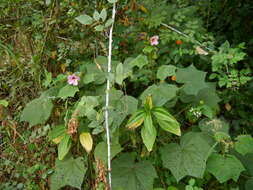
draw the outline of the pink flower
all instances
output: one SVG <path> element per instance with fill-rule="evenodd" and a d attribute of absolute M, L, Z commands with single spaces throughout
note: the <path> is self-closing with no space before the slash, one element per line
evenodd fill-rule
<path fill-rule="evenodd" d="M 78 81 L 80 80 L 80 77 L 79 77 L 74 74 L 70 75 L 68 77 L 68 84 L 76 86 L 78 85 Z"/>
<path fill-rule="evenodd" d="M 154 36 L 150 38 L 150 43 L 152 46 L 160 44 L 159 43 L 158 39 L 159 41 L 159 36 L 157 35 Z"/>

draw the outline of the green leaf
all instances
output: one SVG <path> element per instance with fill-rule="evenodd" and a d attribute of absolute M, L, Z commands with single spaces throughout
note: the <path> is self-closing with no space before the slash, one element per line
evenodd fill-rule
<path fill-rule="evenodd" d="M 171 76 L 176 75 L 175 70 L 176 72 L 176 67 L 173 65 L 163 65 L 159 67 L 157 73 L 157 78 L 161 80 L 165 80 L 168 76 Z"/>
<path fill-rule="evenodd" d="M 58 98 L 59 97 L 63 99 L 65 99 L 69 97 L 74 97 L 74 96 L 79 90 L 77 86 L 67 85 L 62 88 L 60 90 L 58 94 Z"/>
<path fill-rule="evenodd" d="M 157 121 L 161 128 L 165 130 L 166 131 L 170 132 L 179 136 L 181 135 L 180 125 L 174 117 L 168 112 L 164 108 L 158 107 L 154 107 L 156 108 L 152 109 L 152 114 L 156 117 Z"/>
<path fill-rule="evenodd" d="M 108 0 L 109 3 L 114 3 L 118 2 L 118 0 Z"/>
<path fill-rule="evenodd" d="M 59 160 L 63 160 L 65 156 L 66 156 L 69 151 L 71 147 L 72 141 L 70 135 L 67 134 L 66 133 L 58 146 L 58 158 Z"/>
<path fill-rule="evenodd" d="M 87 167 L 85 166 L 85 162 L 83 158 L 81 157 L 79 157 L 75 159 L 71 157 L 67 159 L 65 159 L 62 161 L 56 160 L 56 162 L 55 171 L 51 177 L 51 182 L 50 189 L 53 190 L 58 190 L 68 185 L 70 186 L 81 190 L 81 186 L 83 182 L 85 174 L 87 170 Z"/>
<path fill-rule="evenodd" d="M 115 159 L 112 163 L 112 177 L 113 179 L 112 186 L 114 190 L 152 190 L 153 188 L 154 178 L 156 178 L 157 174 L 154 168 L 150 162 L 148 161 L 143 161 L 136 163 L 134 162 L 135 158 L 132 154 L 126 153 L 127 154 L 122 154 L 119 158 Z"/>
<path fill-rule="evenodd" d="M 116 78 L 115 79 L 116 83 L 119 83 L 117 84 L 122 85 L 123 79 L 124 81 L 124 77 L 123 64 L 121 63 L 119 63 L 116 68 Z"/>
<path fill-rule="evenodd" d="M 96 9 L 93 14 L 93 19 L 97 21 L 99 21 L 100 17 L 100 15 L 98 11 Z"/>
<path fill-rule="evenodd" d="M 104 30 L 104 26 L 102 25 L 97 25 L 95 28 L 95 30 L 100 32 Z"/>
<path fill-rule="evenodd" d="M 101 143 L 98 143 L 95 149 L 94 153 L 95 159 L 99 159 L 100 160 L 105 164 L 107 164 L 108 159 L 107 158 L 107 143 L 103 142 L 99 142 Z M 123 149 L 120 144 L 111 144 L 111 159 L 115 157 L 118 153 L 120 153 Z"/>
<path fill-rule="evenodd" d="M 83 79 L 84 84 L 90 84 L 88 83 L 94 82 L 96 84 L 103 84 L 106 80 L 105 74 L 101 69 L 100 70 L 96 64 L 99 64 L 102 68 L 106 65 L 107 61 L 107 58 L 105 57 L 99 56 L 95 59 L 95 63 L 88 63 L 84 65 L 85 71 L 85 73 Z"/>
<path fill-rule="evenodd" d="M 140 69 L 142 69 L 142 67 L 148 64 L 148 60 L 147 56 L 141 54 L 129 62 L 129 65 L 131 65 L 131 67 L 135 67 L 136 66 Z"/>
<path fill-rule="evenodd" d="M 156 129 L 153 124 L 152 118 L 150 113 L 146 113 L 146 115 L 144 119 L 144 125 L 141 130 L 141 134 L 143 142 L 144 143 L 146 147 L 149 152 L 152 151 L 153 146 L 156 138 L 156 133 L 157 135 Z"/>
<path fill-rule="evenodd" d="M 132 115 L 128 121 L 127 125 L 125 126 L 129 129 L 135 129 L 143 124 L 145 116 L 145 112 L 144 109 L 140 109 L 142 110 L 139 110 Z"/>
<path fill-rule="evenodd" d="M 186 94 L 193 95 L 197 95 L 200 90 L 207 87 L 207 85 L 205 82 L 206 72 L 200 71 L 196 69 L 192 64 L 191 66 L 190 66 L 186 68 L 178 68 L 178 69 L 176 73 L 176 81 L 179 83 L 184 83 L 183 90 Z"/>
<path fill-rule="evenodd" d="M 52 126 L 52 130 L 49 131 L 48 135 L 48 139 L 51 141 L 56 138 L 64 135 L 65 133 L 66 135 L 66 127 L 63 125 L 58 125 L 56 126 Z"/>
<path fill-rule="evenodd" d="M 123 102 L 123 106 L 121 110 L 122 111 L 123 111 L 128 115 L 134 113 L 137 109 L 138 104 L 138 100 L 135 98 L 131 96 L 123 96 L 120 101 L 121 101 L 122 104 Z"/>
<path fill-rule="evenodd" d="M 115 75 L 116 75 L 115 78 L 115 82 L 119 84 L 120 85 L 122 85 L 123 80 L 130 76 L 132 72 L 129 67 L 128 69 L 127 66 L 122 64 L 123 63 L 118 63 L 118 66 L 117 64 Z"/>
<path fill-rule="evenodd" d="M 176 92 L 177 94 L 178 89 L 175 85 L 165 84 L 160 84 L 158 85 L 153 85 L 148 87 L 141 95 L 141 97 L 140 97 L 143 102 L 146 100 L 147 96 L 151 95 L 152 97 L 153 102 L 154 106 L 162 106 L 167 102 L 171 100 L 175 97 L 176 97 Z"/>
<path fill-rule="evenodd" d="M 107 16 L 107 12 L 105 8 L 103 9 L 102 10 L 100 14 L 100 17 L 104 23 L 105 19 L 106 21 Z"/>
<path fill-rule="evenodd" d="M 50 84 L 52 81 L 52 73 L 47 71 L 45 68 L 45 78 L 43 82 L 43 86 L 46 87 L 50 86 Z"/>
<path fill-rule="evenodd" d="M 83 116 L 87 116 L 88 118 L 92 117 L 93 114 L 96 114 L 96 111 L 93 109 L 99 105 L 98 98 L 97 96 L 83 96 L 79 102 L 78 103 L 76 108 L 74 112 L 76 116 L 83 117 Z"/>
<path fill-rule="evenodd" d="M 235 156 L 231 155 L 222 155 L 215 153 L 213 154 L 212 154 L 208 160 L 207 165 L 207 171 L 208 171 L 215 176 L 220 183 L 223 183 L 229 180 L 230 179 L 234 179 L 232 180 L 237 181 L 239 177 L 241 172 L 245 170 L 242 164 Z"/>
<path fill-rule="evenodd" d="M 189 95 L 183 92 L 181 93 L 180 98 L 184 103 L 189 103 L 191 102 L 195 104 L 199 104 L 200 101 L 204 102 L 204 104 L 208 106 L 214 110 L 216 111 L 219 110 L 219 106 L 218 103 L 220 102 L 220 98 L 218 96 L 216 92 L 216 87 L 214 83 L 206 83 L 208 87 L 200 90 L 197 95 L 198 96 L 190 95 Z"/>
<path fill-rule="evenodd" d="M 175 143 L 171 143 L 161 148 L 160 150 L 163 166 L 169 169 L 178 182 L 184 177 L 188 175 L 194 177 L 202 178 L 206 167 L 206 161 L 211 151 L 211 147 L 207 141 L 208 136 L 206 136 L 201 133 L 191 132 L 186 134 L 181 138 L 180 145 Z"/>
<path fill-rule="evenodd" d="M 7 107 L 9 103 L 7 102 L 9 101 L 4 100 L 0 100 L 0 105 L 4 105 L 2 106 Z"/>
<path fill-rule="evenodd" d="M 44 97 L 42 98 L 38 98 L 33 100 L 27 104 L 23 111 L 22 111 L 20 120 L 23 121 L 27 121 L 32 126 L 45 123 L 48 119 L 50 117 L 53 106 L 52 101 L 48 98 Z"/>
<path fill-rule="evenodd" d="M 240 153 L 240 154 L 245 155 L 249 153 L 253 153 L 253 137 L 252 139 L 251 135 L 241 135 L 236 138 L 237 142 L 235 144 L 235 150 Z"/>
<path fill-rule="evenodd" d="M 92 17 L 89 16 L 85 14 L 81 15 L 75 18 L 75 19 L 81 23 L 81 24 L 88 25 L 92 24 L 93 20 Z"/>
<path fill-rule="evenodd" d="M 107 20 L 105 24 L 105 28 L 106 28 L 112 25 L 113 24 L 113 20 L 111 18 Z"/>

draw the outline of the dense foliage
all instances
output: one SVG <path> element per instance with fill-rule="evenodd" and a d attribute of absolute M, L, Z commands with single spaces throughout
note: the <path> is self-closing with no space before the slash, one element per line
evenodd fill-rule
<path fill-rule="evenodd" d="M 212 0 L 79 0 L 29 0 L 1 0 L 0 5 L 0 134 L 0 189 L 8 190 L 17 189 L 35 190 L 80 189 L 108 190 L 108 159 L 104 112 L 108 109 L 111 144 L 112 176 L 112 190 L 253 190 L 253 140 L 252 136 L 253 86 L 252 76 L 253 58 L 253 24 L 252 20 L 253 4 L 250 0 L 232 0 L 228 1 Z M 114 24 L 112 62 L 112 72 L 107 73 L 109 28 Z M 106 108 L 106 81 L 110 81 L 110 106 Z M 111 19 L 112 5 L 117 2 L 116 22 Z"/>

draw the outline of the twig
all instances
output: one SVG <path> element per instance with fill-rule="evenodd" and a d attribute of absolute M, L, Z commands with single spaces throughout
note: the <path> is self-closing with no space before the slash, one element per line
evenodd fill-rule
<path fill-rule="evenodd" d="M 106 101 L 105 118 L 105 124 L 107 141 L 108 157 L 108 174 L 109 186 L 109 190 L 112 190 L 112 186 L 111 169 L 111 155 L 110 138 L 109 120 L 109 110 L 108 112 L 109 106 L 109 97 L 110 85 L 110 81 L 108 77 L 107 81 L 106 94 Z M 112 21 L 113 21 L 110 29 L 109 38 L 108 63 L 108 71 L 107 69 L 108 75 L 111 71 L 111 66 L 112 48 L 112 43 L 113 27 L 115 19 L 116 9 L 116 3 L 113 3 L 112 17 Z"/>
<path fill-rule="evenodd" d="M 186 38 L 191 39 L 197 44 L 202 47 L 211 52 L 215 51 L 214 50 L 205 46 L 200 42 L 198 40 L 194 39 L 186 34 L 171 26 L 164 23 L 160 24 L 171 30 L 185 37 Z"/>

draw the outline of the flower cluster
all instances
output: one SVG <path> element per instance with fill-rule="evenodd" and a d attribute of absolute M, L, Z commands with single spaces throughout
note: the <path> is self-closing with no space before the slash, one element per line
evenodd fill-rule
<path fill-rule="evenodd" d="M 197 109 L 192 107 L 189 111 L 191 113 L 196 117 L 198 118 L 201 117 L 202 113 L 202 112 Z"/>

